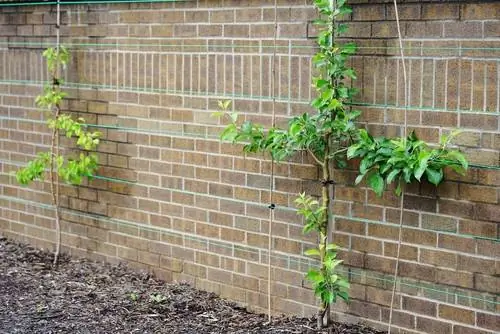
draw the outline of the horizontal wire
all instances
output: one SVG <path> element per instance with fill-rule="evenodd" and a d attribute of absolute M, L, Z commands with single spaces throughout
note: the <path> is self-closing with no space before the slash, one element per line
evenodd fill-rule
<path fill-rule="evenodd" d="M 218 196 L 205 193 L 160 187 L 154 187 L 150 185 L 134 182 L 130 182 L 130 184 L 135 185 L 153 188 L 166 189 L 170 190 L 174 192 L 196 196 L 207 196 L 212 198 L 216 198 L 220 200 L 226 200 L 246 205 L 254 205 L 263 208 L 267 208 L 269 204 L 258 202 L 253 202 L 227 197 Z M 445 235 L 460 237 L 468 239 L 490 241 L 495 243 L 500 242 L 500 238 L 493 238 L 468 234 L 464 234 L 450 231 L 445 229 L 445 230 L 411 226 L 405 226 L 405 229 L 420 231 L 439 233 Z M 346 219 L 374 225 L 379 225 L 393 227 L 398 227 L 399 225 L 392 223 L 349 216 L 337 215 L 332 214 L 332 218 Z M 296 208 L 279 205 L 277 205 L 275 209 L 292 212 L 299 212 Z M 13 163 L 9 161 L 0 159 L 0 162 L 9 164 L 21 166 L 26 164 L 20 162 L 15 162 Z M 1 174 L 9 174 L 7 173 L 0 173 Z"/>
<path fill-rule="evenodd" d="M 194 0 L 107 0 L 109 1 L 103 0 L 88 1 L 82 0 L 69 0 L 65 1 L 63 0 L 59 2 L 61 6 L 68 5 L 91 4 L 102 4 L 125 3 L 163 3 L 186 2 L 191 2 Z M 24 6 L 47 5 L 55 5 L 59 3 L 56 1 L 43 1 L 45 2 L 35 1 L 32 2 L 28 1 L 23 1 L 21 2 L 4 2 L 0 3 L 0 7 L 11 7 Z"/>
<path fill-rule="evenodd" d="M 130 92 L 149 93 L 156 93 L 182 95 L 187 97 L 198 96 L 212 98 L 214 97 L 224 99 L 243 99 L 263 101 L 272 101 L 272 97 L 263 95 L 233 94 L 228 94 L 203 91 L 182 90 L 155 88 L 148 88 L 137 86 L 123 86 L 115 85 L 93 84 L 65 82 L 62 86 L 64 87 L 73 88 L 113 90 L 118 90 Z M 500 112 L 492 111 L 465 109 L 453 109 L 413 106 L 409 106 L 409 110 L 422 111 L 445 112 L 451 112 L 467 114 L 496 115 L 500 115 Z M 368 107 L 387 109 L 401 109 L 405 107 L 393 104 L 382 104 L 359 102 L 354 101 L 345 104 L 349 106 Z M 30 85 L 37 86 L 41 86 L 48 83 L 47 81 L 31 80 L 0 80 L 0 84 Z M 277 102 L 310 104 L 310 100 L 296 98 L 292 98 L 284 96 L 277 96 Z"/>
<path fill-rule="evenodd" d="M 88 127 L 97 128 L 108 129 L 120 131 L 137 133 L 142 134 L 158 134 L 173 137 L 185 138 L 192 139 L 197 139 L 218 140 L 221 138 L 219 136 L 213 135 L 195 133 L 191 133 L 182 131 L 178 132 L 170 130 L 158 130 L 141 128 L 129 127 L 125 127 L 117 125 L 82 124 Z M 23 122 L 29 122 L 37 124 L 45 124 L 45 121 L 12 117 L 6 117 L 0 116 L 0 120 L 14 121 Z M 500 170 L 500 166 L 495 166 L 480 164 L 470 163 L 468 167 L 480 169 L 495 170 Z M 452 162 L 443 160 L 442 162 Z"/>
<path fill-rule="evenodd" d="M 437 232 L 441 234 L 446 235 L 457 236 L 465 238 L 472 239 L 484 240 L 493 242 L 498 243 L 500 242 L 500 238 L 495 238 L 480 236 L 470 234 L 454 233 L 446 230 L 442 230 L 429 228 L 409 226 L 404 225 L 403 228 L 408 229 L 429 232 Z M 336 218 L 349 220 L 363 223 L 367 224 L 388 226 L 391 227 L 399 228 L 399 224 L 368 219 L 349 216 L 337 215 L 331 215 L 334 219 Z"/>
<path fill-rule="evenodd" d="M 106 43 L 77 43 L 73 42 L 67 43 L 63 43 L 65 47 L 69 48 L 78 47 L 111 47 L 115 48 L 124 47 L 171 47 L 185 47 L 189 48 L 193 47 L 208 48 L 214 47 L 219 48 L 251 48 L 274 49 L 274 45 L 253 45 L 229 43 L 223 44 L 196 44 L 174 43 L 167 43 L 162 41 L 157 43 L 128 43 L 124 42 Z M 404 48 L 405 50 L 422 51 L 428 50 L 439 51 L 489 51 L 493 52 L 500 51 L 500 48 L 496 47 L 429 47 L 421 46 L 415 47 L 409 46 Z M 29 46 L 52 46 L 54 43 L 41 41 L 1 41 L 0 45 Z M 276 48 L 281 49 L 316 49 L 317 45 L 277 45 Z M 384 49 L 393 50 L 399 50 L 399 46 L 356 46 L 356 49 L 363 50 Z M 173 2 L 180 2 L 178 0 Z M 459 55 L 461 57 L 465 56 Z"/>
<path fill-rule="evenodd" d="M 229 245 L 221 245 L 228 244 L 227 242 L 193 235 L 156 226 L 147 226 L 124 220 L 86 213 L 81 213 L 75 210 L 63 208 L 62 211 L 74 216 L 104 221 L 119 225 L 125 225 L 135 227 L 139 230 L 155 231 L 176 237 L 182 236 L 183 240 L 198 242 L 205 240 L 207 248 L 211 245 L 222 248 L 228 249 L 232 251 L 242 251 L 261 256 L 269 256 L 279 261 L 283 260 L 287 262 L 289 269 L 292 262 L 300 265 L 317 266 L 320 262 L 315 259 L 287 256 L 279 254 L 269 255 L 259 251 L 258 249 L 255 250 L 247 249 L 251 246 L 241 245 L 246 248 L 235 249 L 239 246 L 235 244 Z M 402 279 L 397 280 L 367 275 L 368 270 L 355 267 L 344 269 L 340 271 L 347 276 L 359 276 L 365 279 L 372 279 L 393 284 L 395 283 L 409 287 L 436 292 L 483 302 L 498 305 L 500 302 L 492 300 L 470 296 L 457 292 L 451 292 L 447 290 L 442 290 L 425 286 L 426 283 L 420 284 L 415 284 L 403 282 Z M 54 206 L 33 201 L 25 200 L 13 197 L 0 195 L 0 200 L 4 200 L 46 209 L 54 210 Z M 362 270 L 365 273 L 357 273 Z M 202 251 L 210 252 L 207 249 Z M 174 244 L 172 246 L 182 246 Z M 218 252 L 213 254 L 220 255 Z M 261 263 L 260 259 L 257 263 Z"/>

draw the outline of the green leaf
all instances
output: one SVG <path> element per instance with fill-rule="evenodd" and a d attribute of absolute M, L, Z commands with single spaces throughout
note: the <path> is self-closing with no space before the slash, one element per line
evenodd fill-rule
<path fill-rule="evenodd" d="M 312 248 L 307 250 L 304 252 L 305 255 L 310 256 L 320 256 L 320 251 L 316 248 Z"/>
<path fill-rule="evenodd" d="M 447 153 L 446 157 L 450 159 L 454 160 L 460 163 L 461 167 L 465 169 L 468 169 L 468 162 L 465 157 L 461 152 L 457 151 L 451 151 Z"/>
<path fill-rule="evenodd" d="M 373 160 L 370 156 L 366 156 L 361 162 L 360 165 L 359 170 L 361 174 L 366 174 L 369 169 L 373 166 Z"/>
<path fill-rule="evenodd" d="M 401 171 L 400 169 L 394 169 L 388 174 L 386 180 L 387 184 L 391 184 L 394 180 L 396 177 Z"/>
<path fill-rule="evenodd" d="M 306 275 L 306 279 L 312 282 L 317 284 L 325 280 L 324 279 L 323 275 L 321 275 L 321 273 L 315 270 L 309 270 Z"/>
<path fill-rule="evenodd" d="M 349 300 L 349 293 L 345 291 L 340 291 L 336 293 L 338 294 L 338 296 L 342 298 L 344 301 L 348 302 Z"/>
<path fill-rule="evenodd" d="M 339 279 L 336 283 L 339 287 L 347 289 L 351 288 L 350 287 L 350 283 L 344 279 L 340 278 L 342 279 Z"/>
<path fill-rule="evenodd" d="M 334 244 L 327 244 L 326 249 L 327 250 L 336 250 L 338 249 L 338 245 Z"/>
<path fill-rule="evenodd" d="M 402 190 L 401 181 L 399 181 L 397 186 L 395 190 L 395 194 L 398 196 L 400 196 L 402 194 Z"/>
<path fill-rule="evenodd" d="M 356 177 L 355 181 L 355 185 L 358 185 L 363 179 L 365 175 L 366 174 L 360 174 Z"/>
<path fill-rule="evenodd" d="M 419 161 L 418 166 L 415 170 L 414 173 L 415 178 L 419 181 L 424 173 L 428 166 L 428 162 L 431 156 L 430 152 L 424 152 L 426 151 L 420 152 L 420 153 L 418 157 Z"/>
<path fill-rule="evenodd" d="M 233 123 L 236 123 L 238 118 L 238 113 L 234 112 L 230 113 L 229 114 L 229 115 Z"/>
<path fill-rule="evenodd" d="M 437 185 L 442 181 L 443 177 L 443 173 L 442 169 L 436 170 L 429 168 L 427 168 L 426 171 L 426 175 L 429 182 L 435 185 Z"/>
<path fill-rule="evenodd" d="M 372 173 L 368 178 L 367 182 L 371 189 L 380 197 L 382 194 L 384 190 L 385 186 L 384 181 L 381 175 L 377 173 Z"/>

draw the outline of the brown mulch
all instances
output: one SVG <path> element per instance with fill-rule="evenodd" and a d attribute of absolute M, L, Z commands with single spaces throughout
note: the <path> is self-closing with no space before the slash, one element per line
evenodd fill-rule
<path fill-rule="evenodd" d="M 149 275 L 134 272 L 122 265 L 102 264 L 83 259 L 74 259 L 63 255 L 56 271 L 51 268 L 52 254 L 0 238 L 0 333 L 107 333 L 169 333 L 191 333 L 195 334 L 236 333 L 318 333 L 314 328 L 315 323 L 314 319 L 287 317 L 276 318 L 271 324 L 266 323 L 267 319 L 264 315 L 251 313 L 231 302 L 219 298 L 214 294 L 196 290 L 185 284 L 169 284 L 155 279 Z M 381 333 L 369 328 L 355 325 L 335 324 L 330 332 L 336 334 L 372 334 Z"/>

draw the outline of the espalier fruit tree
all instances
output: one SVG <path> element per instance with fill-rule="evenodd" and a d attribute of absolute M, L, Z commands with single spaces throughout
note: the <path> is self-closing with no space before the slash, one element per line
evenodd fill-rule
<path fill-rule="evenodd" d="M 62 67 L 66 68 L 69 61 L 69 53 L 65 47 L 47 49 L 42 53 L 46 59 L 51 81 L 44 86 L 43 94 L 37 97 L 36 104 L 41 108 L 48 111 L 47 125 L 50 130 L 50 150 L 40 153 L 23 168 L 17 171 L 16 178 L 21 185 L 27 185 L 36 180 L 43 181 L 48 176 L 52 200 L 55 210 L 56 248 L 53 265 L 57 265 L 60 249 L 61 240 L 60 219 L 60 202 L 59 179 L 71 185 L 80 185 L 84 177 L 92 177 L 98 167 L 98 159 L 96 154 L 92 152 L 96 149 L 99 143 L 100 132 L 88 131 L 83 118 L 74 119 L 70 114 L 62 113 L 61 104 L 66 95 L 61 89 L 62 80 L 59 76 Z M 80 149 L 78 154 L 65 155 L 60 153 L 59 136 L 63 135 L 76 140 L 76 146 Z"/>
<path fill-rule="evenodd" d="M 250 121 L 239 122 L 237 113 L 230 111 L 229 101 L 220 102 L 218 115 L 227 119 L 229 123 L 221 133 L 221 140 L 243 144 L 244 153 L 264 152 L 270 154 L 273 161 L 282 161 L 299 151 L 307 151 L 322 171 L 322 192 L 319 200 L 302 193 L 295 201 L 299 214 L 303 216 L 305 233 L 315 232 L 318 236 L 318 247 L 305 251 L 306 255 L 318 258 L 320 263 L 319 269 L 310 269 L 305 276 L 312 284 L 313 289 L 320 302 L 317 319 L 318 329 L 330 324 L 330 305 L 341 299 L 349 301 L 349 282 L 339 274 L 339 265 L 343 262 L 337 258 L 337 246 L 329 242 L 329 220 L 333 215 L 331 202 L 333 180 L 331 172 L 333 168 L 346 168 L 346 159 L 360 159 L 359 175 L 356 180 L 356 185 L 366 177 L 368 186 L 381 196 L 388 184 L 396 183 L 396 194 L 401 195 L 405 183 L 419 182 L 424 178 L 437 186 L 443 179 L 444 171 L 447 166 L 461 173 L 467 169 L 467 161 L 460 152 L 449 148 L 451 140 L 457 133 L 442 137 L 439 147 L 435 148 L 418 139 L 413 132 L 405 138 L 374 138 L 366 130 L 357 128 L 356 120 L 360 113 L 352 109 L 349 104 L 356 92 L 348 83 L 356 78 L 355 72 L 348 64 L 348 60 L 357 51 L 354 43 L 339 44 L 335 41 L 348 27 L 338 19 L 352 12 L 345 0 L 314 0 L 314 4 L 320 14 L 315 23 L 320 29 L 317 40 L 319 50 L 312 59 L 317 74 L 312 83 L 318 94 L 311 104 L 316 113 L 305 113 L 290 120 L 286 128 L 272 127 L 268 128 Z"/>

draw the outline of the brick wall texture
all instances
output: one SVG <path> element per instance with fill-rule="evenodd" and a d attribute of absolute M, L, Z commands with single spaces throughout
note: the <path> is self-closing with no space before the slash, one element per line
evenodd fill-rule
<path fill-rule="evenodd" d="M 275 167 L 274 194 L 275 209 L 271 255 L 268 251 L 270 162 L 265 156 L 242 156 L 240 147 L 218 141 L 223 123 L 211 115 L 220 99 L 229 99 L 241 116 L 269 125 L 272 121 L 272 97 L 276 96 L 276 122 L 283 125 L 290 117 L 309 110 L 308 103 L 314 95 L 311 86 L 311 57 L 315 51 L 315 11 L 310 0 L 279 0 L 277 47 L 273 48 L 274 0 L 202 0 L 166 3 L 76 5 L 62 6 L 62 41 L 71 49 L 72 61 L 65 76 L 68 96 L 63 108 L 84 117 L 102 131 L 99 177 L 78 187 L 63 187 L 63 252 L 110 262 L 124 261 L 137 270 L 149 270 L 168 281 L 181 280 L 262 311 L 267 307 L 268 261 L 270 255 L 272 308 L 276 313 L 314 314 L 315 297 L 302 276 L 308 267 L 318 265 L 302 253 L 315 242 L 315 236 L 302 236 L 302 224 L 292 202 L 300 191 L 319 194 L 318 170 L 306 155 L 299 155 Z M 499 155 L 500 151 L 500 4 L 496 1 L 398 1 L 410 84 L 408 126 L 422 138 L 437 144 L 439 136 L 457 127 L 463 130 L 457 142 L 474 165 L 464 177 L 448 172 L 444 183 L 437 189 L 427 184 L 409 186 L 405 202 L 400 268 L 393 322 L 401 333 L 488 334 L 500 331 Z M 49 145 L 49 135 L 43 122 L 45 116 L 33 103 L 47 75 L 41 55 L 43 48 L 54 43 L 56 12 L 52 6 L 0 7 L 0 234 L 52 250 L 54 230 L 47 183 L 37 183 L 27 188 L 18 187 L 11 173 Z M 360 322 L 386 329 L 398 237 L 399 199 L 388 190 L 381 199 L 364 186 L 354 187 L 355 170 L 333 172 L 336 179 L 332 239 L 342 247 L 341 257 L 346 261 L 344 271 L 352 283 L 350 304 L 338 303 L 333 309 L 335 320 Z M 395 136 L 402 134 L 404 109 L 403 80 L 392 1 L 352 0 L 353 13 L 347 20 L 351 28 L 344 39 L 355 40 L 360 48 L 352 63 L 359 76 L 354 85 L 361 90 L 354 102 L 364 111 L 360 122 L 376 134 Z M 277 74 L 276 88 L 272 91 L 272 65 L 274 49 Z M 68 151 L 73 150 L 69 141 L 61 139 Z"/>

